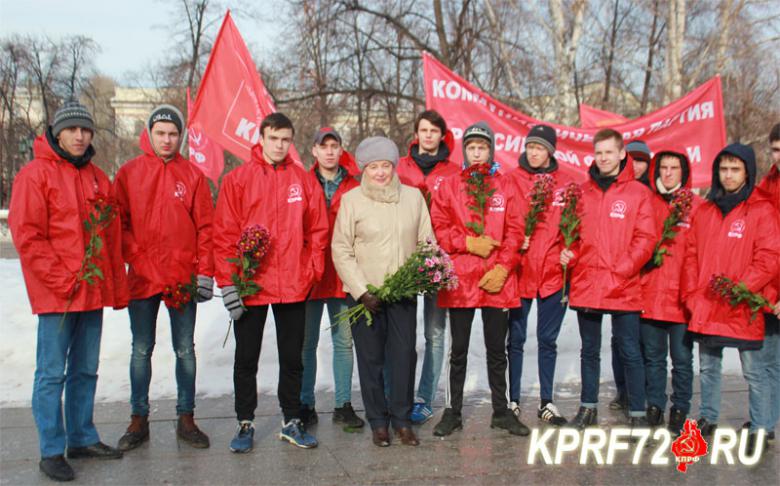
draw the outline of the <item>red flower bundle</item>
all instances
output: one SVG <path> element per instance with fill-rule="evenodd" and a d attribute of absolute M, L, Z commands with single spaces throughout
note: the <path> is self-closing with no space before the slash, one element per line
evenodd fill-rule
<path fill-rule="evenodd" d="M 464 171 L 462 175 L 466 183 L 466 192 L 471 198 L 468 208 L 472 213 L 476 217 L 477 221 L 470 221 L 465 224 L 467 228 L 471 229 L 478 236 L 484 234 L 485 226 L 485 216 L 487 205 L 489 200 L 495 192 L 489 183 L 491 166 L 485 163 L 471 166 Z"/>
<path fill-rule="evenodd" d="M 765 307 L 771 309 L 772 305 L 763 295 L 750 291 L 743 282 L 735 282 L 722 274 L 717 275 L 713 275 L 710 281 L 710 290 L 716 295 L 727 301 L 731 307 L 735 307 L 742 304 L 748 305 L 751 311 L 751 321 L 753 321 L 759 312 Z"/>
<path fill-rule="evenodd" d="M 565 188 L 563 196 L 563 208 L 559 225 L 559 228 L 564 240 L 565 249 L 569 249 L 574 242 L 580 238 L 579 229 L 581 221 L 577 211 L 578 202 L 582 197 L 582 190 L 578 184 L 571 182 Z M 560 303 L 565 304 L 568 302 L 568 296 L 566 292 L 567 274 L 567 265 L 563 265 L 563 295 Z"/>
<path fill-rule="evenodd" d="M 168 308 L 172 308 L 178 311 L 182 311 L 183 307 L 196 297 L 197 293 L 197 279 L 193 274 L 189 283 L 178 283 L 174 285 L 170 285 L 166 286 L 162 294 L 162 300 Z"/>
<path fill-rule="evenodd" d="M 529 210 L 525 217 L 525 236 L 531 237 L 533 234 L 539 221 L 539 217 L 547 208 L 551 200 L 555 179 L 549 174 L 537 174 L 531 191 L 528 195 L 529 205 Z"/>
<path fill-rule="evenodd" d="M 670 203 L 670 213 L 664 221 L 663 229 L 661 238 L 655 245 L 651 262 L 652 267 L 660 267 L 663 263 L 664 255 L 668 254 L 668 249 L 661 247 L 666 243 L 671 242 L 677 235 L 677 227 L 678 223 L 687 219 L 691 211 L 693 199 L 693 193 L 687 189 L 680 189 L 673 194 Z"/>
<path fill-rule="evenodd" d="M 252 280 L 257 272 L 261 262 L 270 249 L 271 237 L 269 230 L 265 226 L 259 225 L 253 225 L 244 229 L 239 239 L 236 244 L 236 258 L 229 258 L 227 261 L 234 264 L 238 267 L 238 271 L 233 273 L 231 277 L 233 284 L 238 291 L 241 297 L 251 296 L 262 290 L 261 286 Z"/>

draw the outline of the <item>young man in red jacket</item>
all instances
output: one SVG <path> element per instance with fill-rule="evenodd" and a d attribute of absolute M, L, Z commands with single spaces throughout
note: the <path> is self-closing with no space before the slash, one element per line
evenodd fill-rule
<path fill-rule="evenodd" d="M 9 216 L 9 227 L 19 256 L 32 310 L 38 317 L 36 367 L 33 387 L 32 410 L 38 432 L 41 458 L 39 469 L 54 480 L 67 481 L 74 479 L 74 472 L 64 457 L 66 446 L 69 459 L 91 457 L 105 459 L 120 459 L 123 453 L 102 443 L 93 422 L 93 414 L 102 327 L 103 307 L 124 308 L 127 304 L 128 294 L 125 270 L 121 255 L 121 228 L 119 218 L 94 229 L 102 244 L 99 248 L 90 243 L 90 235 L 84 231 L 84 221 L 103 212 L 98 207 L 102 198 L 116 210 L 110 198 L 110 180 L 92 161 L 95 151 L 91 143 L 95 127 L 91 114 L 78 101 L 68 101 L 56 112 L 52 124 L 33 144 L 34 159 L 19 172 L 14 181 Z M 84 262 L 97 266 L 99 273 L 91 271 L 88 280 L 84 270 Z M 91 246 L 95 254 L 87 260 L 86 253 Z M 63 417 L 62 391 L 65 395 Z"/>
<path fill-rule="evenodd" d="M 672 390 L 668 427 L 672 433 L 679 434 L 689 413 L 692 394 L 693 374 L 692 342 L 687 333 L 687 317 L 680 296 L 680 281 L 685 252 L 686 238 L 696 211 L 703 201 L 690 191 L 692 175 L 689 161 L 683 151 L 664 150 L 656 154 L 651 163 L 650 178 L 654 194 L 652 201 L 656 227 L 661 235 L 666 220 L 681 196 L 687 194 L 690 199 L 690 209 L 684 212 L 674 228 L 676 233 L 671 241 L 665 241 L 659 249 L 666 252 L 659 265 L 651 260 L 646 266 L 641 277 L 645 304 L 640 327 L 646 375 L 647 415 L 649 426 L 659 426 L 663 424 L 666 404 L 667 360 L 670 355 L 672 362 Z"/>
<path fill-rule="evenodd" d="M 762 352 L 766 366 L 770 392 L 769 396 L 770 416 L 767 438 L 772 444 L 775 439 L 775 427 L 780 417 L 780 320 L 780 297 L 775 301 L 773 312 L 765 314 L 765 337 Z M 772 165 L 769 172 L 760 183 L 758 187 L 769 195 L 776 209 L 780 212 L 780 122 L 772 127 L 769 137 Z M 774 289 L 776 293 L 780 294 L 780 271 L 775 282 Z"/>
<path fill-rule="evenodd" d="M 212 298 L 213 288 L 212 225 L 213 207 L 210 189 L 202 172 L 179 154 L 185 126 L 181 111 L 170 105 L 160 105 L 151 112 L 140 138 L 140 145 L 143 155 L 129 161 L 121 167 L 115 178 L 114 191 L 122 216 L 124 260 L 129 264 L 130 303 L 128 307 L 133 338 L 130 365 L 131 399 L 131 423 L 117 445 L 120 450 L 126 451 L 136 448 L 149 439 L 149 389 L 152 373 L 151 359 L 155 344 L 157 316 L 165 289 L 197 283 L 197 293 L 179 309 L 169 308 L 172 343 L 176 356 L 177 403 L 176 410 L 178 417 L 177 436 L 194 447 L 207 449 L 210 440 L 194 423 L 196 364 L 194 344 L 194 331 L 196 319 L 196 302 L 204 302 Z"/>
<path fill-rule="evenodd" d="M 746 145 L 735 143 L 723 148 L 713 163 L 712 187 L 706 203 L 701 206 L 694 219 L 687 241 L 682 287 L 682 298 L 691 314 L 688 329 L 699 343 L 701 394 L 700 418 L 697 424 L 704 435 L 712 434 L 719 419 L 721 392 L 721 364 L 724 347 L 736 347 L 739 351 L 743 374 L 748 384 L 751 441 L 749 450 L 756 445 L 756 431 L 770 429 L 769 395 L 770 388 L 761 354 L 764 338 L 764 316 L 760 311 L 754 314 L 746 303 L 733 306 L 713 289 L 712 282 L 720 274 L 756 293 L 766 293 L 777 278 L 780 255 L 780 228 L 777 211 L 763 190 L 755 190 L 756 166 L 754 151 Z"/>
<path fill-rule="evenodd" d="M 611 314 L 613 331 L 618 341 L 618 348 L 624 367 L 629 406 L 629 422 L 632 427 L 646 427 L 645 392 L 645 373 L 641 355 L 639 315 L 643 308 L 640 270 L 650 258 L 658 236 L 654 221 L 650 190 L 634 178 L 632 164 L 626 154 L 621 134 L 611 129 L 603 129 L 594 136 L 595 161 L 589 170 L 589 181 L 582 184 L 583 194 L 578 206 L 581 222 L 580 238 L 572 247 L 561 251 L 560 264 L 569 266 L 571 271 L 570 306 L 577 310 L 580 335 L 582 340 L 581 361 L 581 405 L 571 425 L 580 429 L 597 424 L 597 412 L 600 371 L 601 327 L 604 314 Z"/>
<path fill-rule="evenodd" d="M 402 183 L 420 189 L 430 207 L 432 197 L 439 189 L 446 178 L 460 173 L 460 168 L 449 160 L 454 144 L 454 138 L 442 116 L 434 110 L 426 110 L 419 114 L 415 120 L 415 137 L 409 148 L 408 155 L 399 160 L 397 172 Z M 412 424 L 423 424 L 433 416 L 432 404 L 436 393 L 444 359 L 444 345 L 446 326 L 446 310 L 437 305 L 437 295 L 425 295 L 424 300 L 424 323 L 425 351 L 421 373 L 414 404 L 410 418 Z"/>
<path fill-rule="evenodd" d="M 275 113 L 265 117 L 260 126 L 261 142 L 253 147 L 251 159 L 224 177 L 217 204 L 214 226 L 214 253 L 217 284 L 221 287 L 224 303 L 233 321 L 236 344 L 234 370 L 235 408 L 239 425 L 229 448 L 234 452 L 249 452 L 253 446 L 254 427 L 253 422 L 257 401 L 257 373 L 263 333 L 269 305 L 273 308 L 280 368 L 278 394 L 284 420 L 279 437 L 299 447 L 310 448 L 318 446 L 316 439 L 305 431 L 300 418 L 301 405 L 300 399 L 303 370 L 302 355 L 305 325 L 305 301 L 313 286 L 323 275 L 325 250 L 328 245 L 328 218 L 324 195 L 320 184 L 289 156 L 294 133 L 292 122 L 284 114 Z M 252 295 L 242 295 L 233 284 L 232 275 L 237 272 L 236 266 L 228 261 L 236 256 L 238 241 L 243 230 L 253 225 L 262 225 L 270 231 L 270 247 L 252 279 L 261 289 Z"/>
<path fill-rule="evenodd" d="M 554 156 L 557 138 L 554 128 L 546 125 L 536 125 L 530 130 L 525 143 L 525 151 L 521 154 L 518 167 L 507 176 L 517 187 L 515 193 L 528 198 L 538 178 L 548 175 L 553 178 L 553 197 L 545 211 L 539 215 L 537 225 L 533 234 L 525 237 L 521 250 L 522 255 L 519 278 L 521 306 L 510 311 L 508 348 L 510 401 L 510 407 L 519 418 L 519 408 L 524 354 L 523 349 L 527 334 L 528 315 L 535 298 L 537 307 L 538 369 L 541 401 L 536 414 L 542 421 L 559 427 L 567 422 L 553 403 L 553 386 L 557 355 L 557 340 L 567 305 L 561 305 L 563 280 L 562 269 L 559 262 L 559 224 L 562 206 L 561 199 L 565 187 L 572 179 L 559 170 L 559 165 Z"/>
<path fill-rule="evenodd" d="M 335 316 L 348 308 L 345 291 L 333 265 L 329 243 L 326 248 L 324 260 L 324 272 L 322 278 L 313 288 L 306 303 L 306 323 L 302 355 L 303 371 L 301 398 L 301 420 L 305 426 L 317 423 L 318 419 L 315 407 L 315 388 L 317 368 L 317 353 L 323 310 L 326 305 L 331 324 L 335 322 Z M 341 135 L 331 127 L 323 127 L 316 133 L 312 149 L 315 161 L 309 173 L 322 188 L 328 212 L 329 229 L 326 241 L 330 242 L 342 195 L 360 185 L 356 177 L 360 172 L 351 154 L 343 149 Z M 356 415 L 351 403 L 353 361 L 353 343 L 350 326 L 330 325 L 333 347 L 333 371 L 335 394 L 334 422 L 350 428 L 364 427 L 364 421 Z"/>
<path fill-rule="evenodd" d="M 466 129 L 463 139 L 464 167 L 462 174 L 445 180 L 433 199 L 431 218 L 439 245 L 452 257 L 459 285 L 455 290 L 441 291 L 438 296 L 439 306 L 449 309 L 452 342 L 450 356 L 450 408 L 446 408 L 440 422 L 434 427 L 434 436 L 447 436 L 462 427 L 462 403 L 472 322 L 477 308 L 481 307 L 487 358 L 488 374 L 493 410 L 491 426 L 504 429 L 515 435 L 528 435 L 530 432 L 507 407 L 506 388 L 506 344 L 509 308 L 517 306 L 517 275 L 518 253 L 523 237 L 523 200 L 513 193 L 514 188 L 500 172 L 499 165 L 494 159 L 494 134 L 486 122 L 479 122 Z M 477 204 L 467 191 L 480 190 L 468 181 L 476 177 L 483 180 L 492 192 L 483 210 L 472 210 Z M 483 170 L 481 177 L 473 175 L 474 169 Z M 484 224 L 479 232 L 471 223 Z"/>

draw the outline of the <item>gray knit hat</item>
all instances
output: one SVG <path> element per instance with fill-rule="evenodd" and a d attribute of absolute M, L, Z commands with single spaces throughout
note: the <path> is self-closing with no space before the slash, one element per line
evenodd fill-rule
<path fill-rule="evenodd" d="M 85 106 L 72 99 L 67 101 L 56 111 L 52 125 L 52 133 L 56 139 L 60 133 L 64 128 L 79 127 L 95 132 L 94 121 L 90 113 Z"/>
<path fill-rule="evenodd" d="M 556 150 L 557 136 L 554 128 L 549 126 L 540 124 L 535 126 L 530 130 L 525 142 L 525 147 L 530 143 L 535 143 L 541 145 L 546 148 L 550 155 L 554 155 Z"/>
<path fill-rule="evenodd" d="M 398 165 L 399 153 L 397 145 L 391 140 L 385 137 L 375 136 L 363 140 L 358 146 L 355 152 L 355 156 L 358 166 L 361 171 L 370 163 L 376 161 L 388 161 L 392 163 L 394 167 Z"/>

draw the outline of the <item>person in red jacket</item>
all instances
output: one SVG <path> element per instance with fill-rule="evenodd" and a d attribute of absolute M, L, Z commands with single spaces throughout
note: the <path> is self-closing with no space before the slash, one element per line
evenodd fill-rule
<path fill-rule="evenodd" d="M 645 392 L 645 373 L 641 355 L 639 315 L 643 308 L 640 270 L 651 257 L 658 234 L 655 227 L 650 190 L 634 178 L 633 165 L 627 156 L 621 134 L 611 129 L 603 129 L 594 136 L 595 163 L 589 168 L 589 180 L 582 185 L 583 194 L 578 204 L 581 222 L 580 238 L 572 247 L 561 251 L 560 264 L 569 266 L 571 271 L 570 306 L 577 310 L 580 335 L 582 340 L 581 361 L 581 405 L 571 425 L 580 429 L 597 424 L 597 412 L 600 370 L 601 326 L 604 314 L 612 315 L 612 327 L 618 341 L 618 348 L 624 367 L 629 406 L 629 422 L 632 427 L 646 427 Z"/>
<path fill-rule="evenodd" d="M 531 432 L 508 408 L 506 393 L 506 341 L 508 326 L 508 309 L 517 306 L 518 287 L 516 267 L 519 261 L 518 254 L 524 231 L 523 220 L 524 208 L 523 199 L 514 194 L 514 187 L 499 171 L 499 165 L 494 159 L 494 134 L 486 122 L 478 122 L 465 130 L 463 138 L 464 168 L 461 175 L 446 179 L 433 198 L 431 218 L 439 245 L 452 257 L 459 285 L 455 290 L 441 291 L 438 296 L 439 306 L 449 309 L 452 344 L 450 356 L 450 407 L 446 408 L 440 422 L 434 427 L 434 435 L 446 436 L 462 427 L 462 403 L 472 322 L 477 308 L 481 308 L 487 356 L 488 376 L 493 407 L 491 426 L 504 429 L 515 435 L 527 435 Z M 469 208 L 480 206 L 476 199 L 487 197 L 484 209 L 475 211 Z"/>
<path fill-rule="evenodd" d="M 305 427 L 318 422 L 315 406 L 315 387 L 317 368 L 317 351 L 323 310 L 326 305 L 331 324 L 336 322 L 335 316 L 348 308 L 345 291 L 333 265 L 330 246 L 327 244 L 324 261 L 324 272 L 321 280 L 314 286 L 306 303 L 306 323 L 302 355 L 303 371 L 301 397 L 301 419 Z M 327 241 L 331 239 L 342 196 L 360 184 L 356 178 L 360 173 L 352 155 L 342 148 L 341 135 L 331 127 L 323 127 L 316 133 L 312 149 L 315 162 L 309 172 L 311 176 L 322 187 L 328 212 L 329 231 Z M 354 358 L 351 330 L 349 326 L 330 325 L 333 347 L 333 371 L 335 394 L 334 422 L 352 428 L 364 427 L 364 421 L 357 416 L 351 404 L 352 377 Z"/>
<path fill-rule="evenodd" d="M 533 234 L 525 237 L 521 250 L 522 255 L 519 275 L 520 307 L 511 309 L 509 319 L 509 336 L 507 350 L 509 366 L 510 407 L 516 415 L 520 415 L 520 398 L 523 364 L 523 349 L 526 339 L 529 313 L 535 298 L 537 306 L 538 367 L 541 402 L 536 414 L 542 421 L 559 427 L 567 422 L 553 403 L 553 386 L 557 355 L 557 340 L 566 309 L 565 305 L 561 305 L 563 278 L 559 258 L 559 224 L 561 212 L 561 199 L 565 186 L 573 180 L 560 171 L 558 163 L 554 156 L 557 139 L 555 129 L 546 125 L 536 125 L 530 130 L 525 142 L 525 150 L 519 158 L 518 167 L 509 173 L 507 177 L 516 186 L 515 193 L 529 198 L 538 179 L 547 175 L 552 178 L 553 196 L 546 209 L 538 218 L 538 223 Z"/>
<path fill-rule="evenodd" d="M 32 411 L 38 431 L 41 457 L 39 469 L 51 478 L 60 481 L 73 480 L 75 473 L 64 457 L 66 446 L 68 458 L 95 457 L 105 459 L 122 458 L 122 452 L 102 443 L 93 422 L 93 414 L 102 327 L 103 307 L 125 308 L 128 300 L 127 280 L 121 254 L 121 228 L 119 218 L 101 217 L 116 213 L 116 205 L 110 197 L 111 184 L 108 178 L 92 161 L 96 151 L 91 143 L 95 127 L 92 116 L 83 105 L 71 99 L 56 112 L 52 124 L 33 144 L 34 159 L 21 169 L 14 181 L 9 214 L 9 226 L 20 260 L 32 312 L 38 315 L 36 366 L 33 388 Z M 107 224 L 92 225 L 88 232 L 84 222 L 97 217 L 103 219 Z M 63 416 L 62 391 L 65 395 Z"/>
<path fill-rule="evenodd" d="M 775 427 L 780 417 L 780 296 L 775 302 L 772 312 L 765 313 L 765 337 L 762 353 L 766 367 L 770 393 L 768 398 L 770 408 L 769 431 L 767 435 L 768 440 L 773 443 L 775 439 Z M 769 195 L 776 209 L 780 212 L 780 123 L 776 123 L 772 128 L 769 135 L 772 165 L 768 173 L 762 180 L 758 187 Z M 780 271 L 774 285 L 774 291 L 780 295 Z"/>
<path fill-rule="evenodd" d="M 667 356 L 672 360 L 672 392 L 668 426 L 672 433 L 679 434 L 689 413 L 692 394 L 693 372 L 692 342 L 687 333 L 687 318 L 680 296 L 680 279 L 685 252 L 685 243 L 692 219 L 702 200 L 690 191 L 692 178 L 689 160 L 683 151 L 663 150 L 656 154 L 651 163 L 650 178 L 654 194 L 652 201 L 656 227 L 660 235 L 678 197 L 690 197 L 690 209 L 684 212 L 674 228 L 676 233 L 672 240 L 663 243 L 659 249 L 666 252 L 659 266 L 649 261 L 641 276 L 645 304 L 640 327 L 646 374 L 647 417 L 650 426 L 661 426 L 664 421 L 663 415 L 666 406 Z"/>
<path fill-rule="evenodd" d="M 460 173 L 461 169 L 454 163 L 450 162 L 449 158 L 454 146 L 454 137 L 442 116 L 434 110 L 425 110 L 416 117 L 414 126 L 415 136 L 410 146 L 408 154 L 399 160 L 397 172 L 402 183 L 420 189 L 430 207 L 432 195 L 436 193 L 445 179 Z M 437 296 L 432 294 L 424 296 L 423 303 L 425 350 L 422 368 L 414 405 L 410 418 L 413 424 L 423 424 L 433 416 L 433 404 L 444 360 L 444 344 L 446 328 L 446 310 L 437 305 Z"/>
<path fill-rule="evenodd" d="M 305 431 L 300 418 L 300 399 L 303 370 L 302 355 L 305 325 L 305 301 L 313 286 L 323 275 L 328 233 L 328 216 L 323 191 L 319 183 L 289 156 L 294 132 L 292 122 L 283 113 L 274 113 L 267 116 L 260 124 L 261 142 L 253 147 L 251 159 L 224 177 L 218 198 L 214 223 L 214 252 L 216 281 L 222 290 L 223 300 L 233 322 L 236 345 L 233 377 L 238 428 L 229 448 L 234 452 L 249 452 L 253 446 L 254 427 L 253 422 L 257 401 L 257 371 L 264 327 L 269 305 L 273 308 L 280 368 L 278 394 L 284 418 L 280 438 L 302 448 L 316 447 L 317 440 Z M 228 260 L 236 257 L 238 239 L 245 228 L 262 224 L 270 233 L 270 246 L 252 280 L 261 288 L 251 295 L 242 294 L 232 281 L 238 269 Z"/>
<path fill-rule="evenodd" d="M 764 339 L 764 317 L 761 312 L 753 313 L 747 304 L 732 305 L 713 288 L 713 277 L 724 275 L 755 293 L 766 293 L 778 276 L 780 257 L 780 228 L 777 211 L 763 190 L 755 190 L 756 172 L 755 154 L 750 146 L 734 143 L 724 148 L 713 161 L 712 187 L 707 201 L 696 214 L 687 240 L 682 286 L 682 298 L 691 314 L 688 328 L 699 345 L 701 396 L 699 427 L 704 435 L 712 434 L 719 418 L 721 391 L 721 362 L 724 347 L 736 347 L 739 351 L 743 374 L 748 384 L 751 443 L 753 449 L 757 430 L 769 430 L 770 413 L 768 408 L 769 384 L 765 377 L 766 369 L 760 355 Z"/>
<path fill-rule="evenodd" d="M 212 224 L 213 208 L 210 189 L 202 172 L 179 154 L 185 124 L 181 112 L 169 104 L 154 108 L 140 137 L 140 147 L 144 154 L 129 161 L 120 168 L 115 178 L 114 191 L 122 216 L 124 258 L 129 267 L 130 302 L 128 308 L 133 339 L 130 363 L 131 402 L 131 423 L 117 444 L 120 450 L 126 451 L 136 448 L 149 439 L 149 390 L 158 311 L 166 289 L 194 283 L 198 286 L 196 294 L 178 309 L 169 307 L 172 343 L 176 356 L 177 404 L 177 436 L 194 447 L 207 448 L 210 440 L 194 423 L 196 364 L 194 344 L 194 331 L 196 319 L 196 302 L 204 302 L 212 298 L 213 290 Z"/>

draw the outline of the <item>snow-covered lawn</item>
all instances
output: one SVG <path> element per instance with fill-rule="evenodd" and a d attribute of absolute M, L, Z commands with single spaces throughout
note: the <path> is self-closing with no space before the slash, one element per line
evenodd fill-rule
<path fill-rule="evenodd" d="M 0 337 L 0 406 L 29 406 L 35 362 L 37 319 L 31 313 L 19 262 L 15 259 L 0 259 Z M 223 346 L 228 324 L 228 316 L 219 298 L 199 305 L 195 339 L 198 364 L 197 395 L 213 397 L 232 393 L 233 337 Z M 128 369 L 131 336 L 127 311 L 105 310 L 97 398 L 101 401 L 125 401 L 129 399 L 130 389 Z M 153 374 L 150 399 L 175 398 L 174 355 L 171 347 L 169 318 L 163 307 L 158 319 L 157 344 L 153 359 Z M 556 376 L 556 383 L 579 383 L 579 340 L 575 312 L 568 310 L 558 342 L 559 355 Z M 478 313 L 472 333 L 466 391 L 488 390 L 481 320 Z M 278 370 L 273 317 L 269 311 L 260 362 L 258 383 L 261 391 L 272 392 L 276 389 Z M 538 394 L 535 308 L 531 314 L 524 364 L 523 393 Z M 317 390 L 332 390 L 331 347 L 330 333 L 326 329 L 330 325 L 324 317 L 318 357 L 318 375 Z M 609 344 L 609 320 L 605 319 L 602 346 L 602 378 L 607 381 L 612 380 Z M 735 350 L 727 350 L 724 357 L 724 373 L 739 373 L 739 359 Z M 418 375 L 421 369 L 424 347 L 421 302 L 418 308 Z M 352 386 L 359 389 L 356 366 Z M 442 391 L 446 378 L 443 374 L 439 384 Z M 698 373 L 697 356 L 694 366 Z"/>

